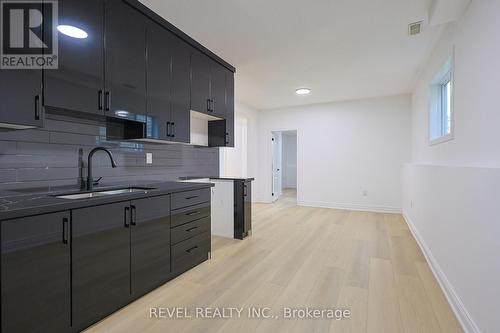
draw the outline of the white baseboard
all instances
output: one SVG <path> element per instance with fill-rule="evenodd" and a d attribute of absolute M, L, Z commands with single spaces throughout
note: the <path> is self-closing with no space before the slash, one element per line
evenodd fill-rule
<path fill-rule="evenodd" d="M 475 324 L 460 298 L 449 281 L 442 269 L 423 239 L 409 216 L 403 211 L 403 216 L 407 223 L 409 228 L 423 253 L 429 265 L 434 276 L 438 282 L 447 300 L 460 323 L 465 333 L 482 333 L 476 324 Z"/>
<path fill-rule="evenodd" d="M 355 204 L 341 203 L 319 202 L 307 201 L 298 200 L 296 205 L 302 206 L 323 208 L 327 208 L 347 210 L 362 211 L 382 213 L 402 213 L 401 208 L 397 207 L 374 206 L 366 205 Z"/>

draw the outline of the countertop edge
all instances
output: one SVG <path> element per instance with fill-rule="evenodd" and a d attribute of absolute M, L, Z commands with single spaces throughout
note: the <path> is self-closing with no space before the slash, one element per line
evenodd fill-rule
<path fill-rule="evenodd" d="M 206 188 L 211 188 L 215 184 L 207 183 L 201 183 L 188 182 L 184 183 L 175 183 L 176 188 L 170 188 L 166 187 L 168 183 L 159 183 L 145 184 L 144 187 L 152 187 L 157 186 L 156 188 L 142 192 L 130 193 L 117 195 L 106 197 L 100 197 L 87 199 L 71 200 L 59 199 L 54 197 L 54 202 L 49 204 L 41 205 L 36 205 L 31 207 L 21 208 L 3 211 L 0 211 L 0 222 L 20 218 L 64 211 L 108 204 L 127 201 L 159 196 Z M 53 197 L 50 193 L 42 193 L 35 196 L 41 198 Z M 5 197 L 2 199 L 7 199 L 10 197 Z M 163 184 L 164 188 L 160 188 Z M 17 196 L 11 198 L 22 197 Z"/>

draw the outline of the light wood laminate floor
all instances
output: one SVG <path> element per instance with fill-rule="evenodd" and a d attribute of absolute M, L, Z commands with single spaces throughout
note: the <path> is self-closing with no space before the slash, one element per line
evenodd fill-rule
<path fill-rule="evenodd" d="M 302 207 L 297 206 L 293 191 L 287 190 L 282 198 L 273 204 L 254 204 L 253 209 L 253 236 L 243 241 L 214 237 L 212 259 L 173 280 L 90 328 L 86 333 L 107 332 L 111 333 L 136 332 L 152 333 L 179 332 L 270 332 L 401 332 L 450 333 L 462 331 L 417 245 L 401 215 Z M 196 307 L 244 307 L 241 318 L 225 319 L 162 319 L 150 318 L 151 307 L 184 308 L 195 318 Z M 329 308 L 350 309 L 351 318 L 338 321 L 329 319 L 283 319 L 282 312 L 284 308 L 302 308 L 307 307 L 325 309 Z M 261 319 L 247 318 L 246 310 L 253 307 L 270 307 L 278 319 Z"/>

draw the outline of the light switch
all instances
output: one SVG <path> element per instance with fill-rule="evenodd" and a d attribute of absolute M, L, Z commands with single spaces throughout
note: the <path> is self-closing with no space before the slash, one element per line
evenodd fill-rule
<path fill-rule="evenodd" d="M 146 156 L 146 163 L 149 164 L 153 164 L 153 154 L 151 153 L 147 153 Z"/>

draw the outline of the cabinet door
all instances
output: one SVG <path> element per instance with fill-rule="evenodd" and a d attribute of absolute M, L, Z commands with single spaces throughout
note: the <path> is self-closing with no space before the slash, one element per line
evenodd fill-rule
<path fill-rule="evenodd" d="M 130 299 L 130 209 L 128 202 L 72 210 L 72 260 L 73 312 L 73 326 L 77 329 L 85 328 L 128 303 Z"/>
<path fill-rule="evenodd" d="M 222 66 L 214 61 L 211 61 L 211 94 L 213 115 L 222 118 L 226 115 L 226 75 L 227 69 Z"/>
<path fill-rule="evenodd" d="M 231 147 L 235 147 L 234 136 L 235 119 L 234 114 L 234 73 L 228 70 L 226 72 L 226 113 L 224 118 L 226 119 L 226 146 Z"/>
<path fill-rule="evenodd" d="M 69 212 L 63 212 L 0 222 L 1 224 L 1 332 L 68 332 L 70 328 L 70 273 Z M 37 310 L 28 311 L 29 307 Z"/>
<path fill-rule="evenodd" d="M 227 143 L 227 139 L 226 120 L 224 119 L 222 120 L 214 120 L 208 121 L 208 147 L 225 147 Z"/>
<path fill-rule="evenodd" d="M 148 125 L 147 134 L 147 138 L 158 139 L 170 139 L 171 133 L 171 93 L 172 87 L 171 70 L 172 36 L 170 32 L 153 22 L 148 23 L 147 40 L 147 52 L 148 62 L 147 60 L 148 73 L 147 77 L 148 101 L 147 121 Z"/>
<path fill-rule="evenodd" d="M 89 35 L 85 38 L 77 38 L 58 32 L 59 50 L 59 66 L 57 70 L 44 70 L 44 104 L 47 106 L 89 113 L 103 114 L 103 53 L 103 30 L 104 26 L 103 13 L 104 4 L 103 0 L 58 0 L 59 25 L 69 25 L 83 30 Z"/>
<path fill-rule="evenodd" d="M 250 231 L 252 227 L 251 225 L 252 213 L 251 214 L 252 208 L 251 200 L 252 194 L 251 189 L 252 189 L 250 180 L 243 183 L 243 191 L 244 213 L 244 232 L 247 236 L 249 231 Z"/>
<path fill-rule="evenodd" d="M 131 206 L 132 217 L 131 240 L 131 270 L 132 292 L 133 299 L 139 297 L 166 282 L 170 276 L 170 195 L 162 196 L 132 201 Z"/>
<path fill-rule="evenodd" d="M 19 128 L 28 127 L 39 127 L 43 126 L 42 115 L 42 70 L 20 70 L 14 70 L 0 69 L 0 97 L 1 101 L 0 110 L 0 127 L 8 127 L 15 128 L 19 125 Z"/>
<path fill-rule="evenodd" d="M 196 50 L 193 50 L 191 57 L 191 110 L 211 114 L 210 84 L 210 68 L 211 60 L 207 56 Z"/>
<path fill-rule="evenodd" d="M 117 116 L 134 120 L 145 120 L 146 108 L 146 38 L 145 17 L 121 0 L 105 0 L 105 82 L 106 90 L 105 106 L 106 116 Z"/>
<path fill-rule="evenodd" d="M 190 57 L 191 47 L 181 40 L 174 37 L 172 45 L 172 120 L 173 126 L 172 141 L 188 143 L 190 142 Z"/>

